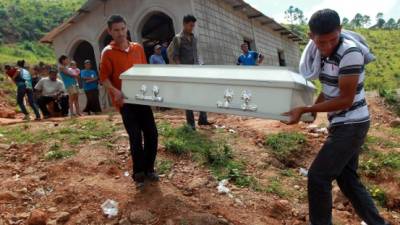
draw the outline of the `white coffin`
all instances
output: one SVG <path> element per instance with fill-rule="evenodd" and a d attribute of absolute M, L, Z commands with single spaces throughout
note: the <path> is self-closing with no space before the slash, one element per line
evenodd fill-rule
<path fill-rule="evenodd" d="M 121 75 L 122 83 L 122 91 L 126 99 L 126 103 L 194 110 L 199 111 L 222 113 L 279 120 L 288 120 L 280 114 L 298 106 L 312 105 L 315 91 L 315 86 L 298 74 L 282 67 L 255 67 L 233 66 L 208 66 L 174 65 L 136 65 Z M 306 121 L 311 119 L 310 115 L 306 115 L 301 119 Z"/>

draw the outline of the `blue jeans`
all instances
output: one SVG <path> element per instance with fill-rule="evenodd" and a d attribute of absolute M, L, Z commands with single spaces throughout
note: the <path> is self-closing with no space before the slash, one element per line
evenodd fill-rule
<path fill-rule="evenodd" d="M 26 88 L 26 86 L 24 85 L 19 84 L 17 87 L 17 104 L 18 104 L 20 108 L 22 113 L 26 115 L 29 115 L 24 103 L 24 100 L 25 94 L 28 98 L 28 102 L 30 106 L 33 110 L 35 114 L 36 118 L 40 119 L 40 114 L 38 108 L 35 103 L 34 100 L 33 95 L 33 91 L 30 89 Z"/>
<path fill-rule="evenodd" d="M 361 182 L 357 173 L 359 156 L 361 147 L 364 143 L 370 125 L 369 121 L 364 123 L 335 126 L 330 128 L 330 133 L 325 143 L 310 168 L 308 175 L 308 187 L 309 209 L 310 221 L 312 225 L 332 225 L 332 181 L 336 180 L 342 192 L 350 201 L 359 217 L 369 225 L 384 225 L 385 221 L 379 214 L 370 195 Z"/>

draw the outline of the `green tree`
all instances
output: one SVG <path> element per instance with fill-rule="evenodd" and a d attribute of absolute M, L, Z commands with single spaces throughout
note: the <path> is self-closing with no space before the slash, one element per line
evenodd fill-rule
<path fill-rule="evenodd" d="M 83 0 L 4 0 L 0 0 L 0 33 L 4 42 L 11 43 L 22 41 L 35 41 L 41 38 L 45 34 L 60 24 L 74 13 L 85 1 Z"/>
<path fill-rule="evenodd" d="M 357 13 L 353 19 L 352 19 L 350 23 L 352 27 L 357 28 L 361 28 L 363 25 L 363 16 L 359 13 Z"/>
<path fill-rule="evenodd" d="M 382 14 L 381 12 L 377 14 L 376 17 L 376 25 L 374 25 L 378 28 L 383 28 L 385 24 L 385 20 L 383 18 L 383 12 Z"/>
<path fill-rule="evenodd" d="M 370 26 L 371 22 L 371 20 L 370 16 L 366 15 L 364 15 L 362 19 L 362 23 L 363 27 L 367 27 Z"/>
<path fill-rule="evenodd" d="M 387 29 L 391 30 L 392 29 L 396 29 L 397 27 L 397 25 L 395 19 L 391 18 L 385 23 L 384 28 Z"/>
<path fill-rule="evenodd" d="M 349 20 L 348 18 L 344 17 L 342 20 L 342 26 L 348 26 L 350 21 Z"/>
<path fill-rule="evenodd" d="M 298 24 L 303 25 L 306 23 L 306 19 L 304 15 L 304 12 L 300 9 L 296 7 L 292 6 L 290 6 L 285 12 L 285 18 L 291 25 Z"/>

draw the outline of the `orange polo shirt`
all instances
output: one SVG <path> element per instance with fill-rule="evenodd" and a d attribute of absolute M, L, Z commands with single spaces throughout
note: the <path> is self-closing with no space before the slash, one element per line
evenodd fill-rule
<path fill-rule="evenodd" d="M 114 43 L 116 42 L 111 42 L 110 45 L 106 46 L 103 51 L 101 56 L 100 71 L 100 81 L 102 82 L 109 79 L 113 86 L 119 90 L 121 90 L 122 83 L 120 77 L 121 74 L 126 71 L 132 67 L 136 64 L 147 64 L 145 53 L 143 47 L 139 43 L 135 43 L 131 42 L 128 49 L 121 49 Z M 114 106 L 116 106 L 114 96 L 110 93 L 112 100 Z"/>

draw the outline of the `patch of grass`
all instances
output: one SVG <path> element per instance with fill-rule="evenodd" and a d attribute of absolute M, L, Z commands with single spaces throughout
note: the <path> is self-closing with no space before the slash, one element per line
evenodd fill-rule
<path fill-rule="evenodd" d="M 284 169 L 280 171 L 280 173 L 282 176 L 289 177 L 295 177 L 296 173 L 291 169 Z"/>
<path fill-rule="evenodd" d="M 9 106 L 15 107 L 17 106 L 16 97 L 16 89 L 15 85 L 10 79 L 6 78 L 6 75 L 2 74 L 0 74 L 0 92 L 4 94 L 4 99 Z"/>
<path fill-rule="evenodd" d="M 291 166 L 292 162 L 292 159 L 299 155 L 306 143 L 306 138 L 303 134 L 295 132 L 286 133 L 286 132 L 270 135 L 266 137 L 265 146 L 270 148 L 273 155 L 280 161 L 287 166 Z"/>
<path fill-rule="evenodd" d="M 184 141 L 180 139 L 167 139 L 164 144 L 167 150 L 172 153 L 178 155 L 182 155 L 190 152 L 186 145 L 185 141 Z"/>
<path fill-rule="evenodd" d="M 383 190 L 376 186 L 369 186 L 368 189 L 372 197 L 380 206 L 385 207 L 387 202 L 387 196 L 385 192 Z"/>
<path fill-rule="evenodd" d="M 282 185 L 279 177 L 274 177 L 269 180 L 269 183 L 266 189 L 264 190 L 268 193 L 274 194 L 282 198 L 286 196 L 287 196 L 287 192 L 284 190 L 283 185 Z"/>
<path fill-rule="evenodd" d="M 377 145 L 388 148 L 395 148 L 400 147 L 400 144 L 398 143 L 396 143 L 390 140 L 385 139 L 385 138 L 373 136 L 368 136 L 365 142 L 366 146 L 375 144 Z"/>
<path fill-rule="evenodd" d="M 37 143 L 45 142 L 49 140 L 58 140 L 67 143 L 71 145 L 77 145 L 85 142 L 88 140 L 103 140 L 111 137 L 116 128 L 112 126 L 110 122 L 103 121 L 99 122 L 95 120 L 88 120 L 86 121 L 71 121 L 59 127 L 49 129 L 47 128 L 43 128 L 32 130 L 29 126 L 21 125 L 13 127 L 8 127 L 0 128 L 0 132 L 4 135 L 5 140 L 9 143 L 13 142 L 18 144 Z"/>
<path fill-rule="evenodd" d="M 400 168 L 400 153 L 394 152 L 387 153 L 383 153 L 372 150 L 370 150 L 367 154 L 362 156 L 364 157 L 360 161 L 360 168 L 363 173 L 368 176 L 376 176 L 383 170 L 391 169 L 392 170 L 399 170 Z"/>
<path fill-rule="evenodd" d="M 76 153 L 73 151 L 69 151 L 61 150 L 61 148 L 60 144 L 55 143 L 55 144 L 51 146 L 49 150 L 45 155 L 45 159 L 48 160 L 56 160 L 68 158 L 74 155 Z"/>
<path fill-rule="evenodd" d="M 168 174 L 171 170 L 173 166 L 173 162 L 169 160 L 157 160 L 157 161 L 156 165 L 157 171 L 160 175 L 164 174 Z"/>
<path fill-rule="evenodd" d="M 187 154 L 191 156 L 193 160 L 197 161 L 209 167 L 218 180 L 228 179 L 236 185 L 240 187 L 248 187 L 254 190 L 259 190 L 259 185 L 255 178 L 249 175 L 245 174 L 245 164 L 242 162 L 238 162 L 234 159 L 231 147 L 225 139 L 218 138 L 212 139 L 204 134 L 193 130 L 186 126 L 176 128 L 172 128 L 169 124 L 163 123 L 158 127 L 160 134 L 164 137 L 163 141 L 167 151 L 177 155 Z"/>
<path fill-rule="evenodd" d="M 200 133 L 193 130 L 187 126 L 182 127 L 174 129 L 167 125 L 162 125 L 162 134 L 164 137 L 164 143 L 166 150 L 174 154 L 180 155 L 185 154 L 190 154 L 195 160 L 200 161 L 208 165 L 215 166 L 225 165 L 228 161 L 232 159 L 232 152 L 230 146 L 223 140 L 213 140 L 209 138 L 205 135 Z"/>
<path fill-rule="evenodd" d="M 31 66 L 40 62 L 43 62 L 49 64 L 55 64 L 55 57 L 54 52 L 50 46 L 33 41 L 32 42 L 28 41 L 18 43 L 14 44 L 5 44 L 0 46 L 0 63 L 10 63 L 15 64 L 18 60 L 25 59 L 27 63 Z"/>
<path fill-rule="evenodd" d="M 390 106 L 397 115 L 400 116 L 400 97 L 395 89 L 391 89 L 381 88 L 379 90 L 379 95 L 383 98 L 384 98 L 386 104 L 390 105 Z M 400 79 L 400 76 L 399 77 Z"/>

